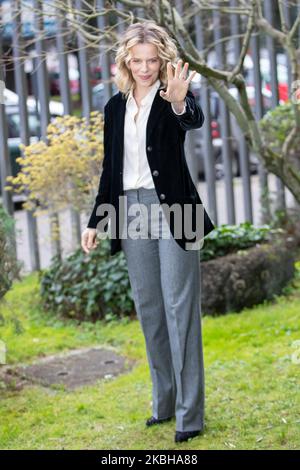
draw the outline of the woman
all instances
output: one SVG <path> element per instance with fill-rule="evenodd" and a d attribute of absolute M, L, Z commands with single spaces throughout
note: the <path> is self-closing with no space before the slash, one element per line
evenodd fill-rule
<path fill-rule="evenodd" d="M 152 22 L 134 23 L 125 31 L 116 54 L 117 74 L 115 80 L 120 91 L 109 100 L 105 107 L 103 168 L 95 204 L 86 229 L 82 235 L 82 248 L 87 253 L 97 246 L 96 227 L 106 221 L 103 212 L 99 216 L 99 207 L 109 203 L 117 213 L 116 221 L 112 221 L 115 215 L 112 210 L 109 220 L 117 229 L 111 242 L 111 255 L 123 249 L 126 258 L 135 307 L 144 335 L 152 382 L 152 415 L 146 422 L 147 426 L 164 422 L 176 417 L 175 442 L 182 442 L 203 432 L 204 424 L 204 377 L 200 305 L 200 263 L 199 248 L 186 249 L 189 238 L 185 233 L 177 238 L 175 233 L 183 219 L 170 220 L 167 208 L 175 202 L 181 210 L 184 205 L 192 205 L 192 212 L 188 218 L 195 228 L 195 207 L 203 205 L 187 168 L 184 152 L 185 130 L 202 127 L 204 119 L 203 112 L 188 89 L 190 83 L 196 72 L 187 77 L 189 64 L 179 60 L 174 71 L 171 63 L 177 59 L 177 47 L 164 29 Z M 204 209 L 204 237 L 214 226 Z M 108 222 L 103 227 L 107 232 Z M 134 217 L 136 208 L 139 216 Z M 153 211 L 154 206 L 161 211 Z"/>

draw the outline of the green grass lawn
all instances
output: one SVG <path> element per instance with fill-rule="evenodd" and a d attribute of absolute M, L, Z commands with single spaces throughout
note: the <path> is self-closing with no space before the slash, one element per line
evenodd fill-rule
<path fill-rule="evenodd" d="M 299 391 L 300 357 L 295 341 L 300 339 L 300 280 L 299 268 L 296 281 L 284 290 L 286 294 L 253 309 L 246 309 L 242 312 L 214 318 L 203 316 L 203 330 L 206 394 L 206 429 L 204 435 L 179 445 L 174 443 L 175 420 L 148 429 L 145 425 L 145 419 L 151 415 L 151 383 L 143 336 L 138 320 L 78 325 L 75 321 L 62 321 L 45 314 L 39 307 L 37 274 L 33 273 L 19 282 L 8 292 L 1 307 L 0 326 L 0 337 L 8 347 L 7 364 L 29 363 L 39 357 L 85 346 L 100 345 L 114 347 L 117 352 L 137 360 L 137 364 L 130 372 L 111 379 L 103 379 L 91 386 L 86 386 L 73 391 L 67 391 L 62 388 L 47 388 L 35 385 L 19 390 L 0 388 L 0 449 L 7 449 L 295 449 L 300 447 L 300 395 Z"/>

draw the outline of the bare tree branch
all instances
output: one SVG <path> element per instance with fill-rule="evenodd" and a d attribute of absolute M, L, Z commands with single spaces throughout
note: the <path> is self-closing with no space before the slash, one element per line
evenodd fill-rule
<path fill-rule="evenodd" d="M 280 25 L 277 29 L 265 18 L 262 6 L 264 0 L 237 0 L 235 7 L 230 7 L 228 1 L 191 0 L 184 13 L 180 14 L 171 0 L 146 0 L 142 2 L 137 0 L 107 0 L 103 9 L 99 10 L 97 0 L 82 0 L 82 9 L 77 9 L 74 0 L 48 0 L 46 15 L 50 18 L 58 18 L 65 21 L 67 26 L 62 34 L 68 44 L 67 53 L 85 48 L 98 54 L 101 49 L 105 53 L 115 50 L 120 39 L 119 25 L 127 26 L 138 21 L 151 20 L 164 27 L 176 43 L 180 57 L 189 64 L 191 68 L 206 78 L 207 82 L 225 102 L 230 112 L 234 115 L 241 130 L 247 141 L 270 171 L 279 176 L 300 202 L 299 175 L 299 165 L 291 151 L 300 132 L 300 106 L 297 102 L 292 103 L 295 120 L 293 128 L 284 142 L 280 153 L 269 148 L 264 139 L 248 99 L 245 80 L 241 72 L 250 43 L 251 38 L 260 33 L 270 36 L 283 47 L 289 58 L 293 83 L 300 80 L 300 49 L 296 47 L 294 39 L 300 25 L 300 13 L 289 30 L 285 17 L 284 0 L 278 0 Z M 200 52 L 196 46 L 193 35 L 193 20 L 196 14 L 200 14 L 209 20 L 213 11 L 219 11 L 225 18 L 229 15 L 238 15 L 242 19 L 243 30 L 241 35 L 231 36 L 227 34 L 217 41 L 211 41 Z M 210 67 L 205 58 L 208 52 L 219 44 L 228 42 L 237 37 L 242 37 L 242 43 L 237 62 L 232 71 L 226 65 L 221 68 Z M 21 58 L 25 60 L 28 56 L 28 49 L 33 47 L 36 42 L 47 38 L 46 30 L 36 31 L 33 38 L 26 39 Z M 23 7 L 35 17 L 41 17 L 45 14 L 42 10 L 38 11 L 25 0 L 20 0 Z M 229 85 L 236 87 L 239 99 L 234 98 L 229 89 Z M 96 20 L 104 17 L 104 27 L 100 29 Z M 83 44 L 80 48 L 76 46 L 79 34 Z M 21 10 L 13 10 L 12 15 L 16 17 L 21 14 Z M 137 15 L 136 11 L 143 11 L 142 19 Z M 46 52 L 43 52 L 42 60 L 46 60 Z M 8 60 L 8 56 L 0 58 L 0 61 Z M 289 5 L 294 6 L 298 3 L 290 1 Z M 125 8 L 120 8 L 120 4 Z"/>
<path fill-rule="evenodd" d="M 251 3 L 252 5 L 251 14 L 249 15 L 247 27 L 243 40 L 240 56 L 237 62 L 237 64 L 233 70 L 229 79 L 229 82 L 232 82 L 235 76 L 239 73 L 240 73 L 248 50 L 251 37 L 255 25 L 254 21 L 255 17 L 255 4 L 256 4 L 255 0 L 252 0 Z"/>

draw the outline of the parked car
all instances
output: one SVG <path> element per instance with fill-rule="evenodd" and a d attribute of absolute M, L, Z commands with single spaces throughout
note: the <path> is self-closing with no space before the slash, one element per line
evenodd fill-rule
<path fill-rule="evenodd" d="M 18 94 L 6 88 L 4 90 L 4 106 L 16 105 L 17 106 L 19 102 Z M 64 113 L 64 108 L 62 103 L 53 100 L 49 100 L 49 109 L 50 115 L 58 116 L 62 116 Z M 35 97 L 29 96 L 27 99 L 28 110 L 37 110 L 38 113 L 40 109 L 40 104 L 38 100 L 37 104 Z"/>
<path fill-rule="evenodd" d="M 219 111 L 219 98 L 217 94 L 211 91 L 210 96 L 210 114 L 211 120 L 210 124 L 211 130 L 211 137 L 213 153 L 213 157 L 216 162 L 219 150 L 220 128 L 218 119 Z M 203 128 L 192 130 L 193 136 L 193 151 L 197 160 L 197 166 L 198 178 L 201 179 L 204 174 L 204 147 L 203 132 Z M 190 86 L 193 93 L 197 102 L 201 105 L 200 88 L 194 84 Z"/>
<path fill-rule="evenodd" d="M 224 167 L 222 157 L 223 140 L 221 135 L 220 126 L 220 97 L 213 89 L 210 93 L 211 130 L 213 154 L 215 160 L 216 178 L 218 179 L 224 177 Z M 232 170 L 233 176 L 240 176 L 239 145 L 239 127 L 233 114 L 229 112 L 230 122 L 230 140 L 232 151 Z M 204 159 L 203 136 L 203 129 L 201 128 L 196 130 L 195 147 L 195 152 L 199 161 L 199 178 L 202 178 L 204 174 Z M 271 100 L 272 94 L 265 86 L 262 91 L 264 108 L 266 111 L 271 108 Z M 256 173 L 259 161 L 256 155 L 250 151 L 249 160 L 251 173 Z M 247 86 L 246 89 L 250 105 L 254 111 L 255 101 L 255 90 L 253 86 Z M 230 92 L 237 100 L 238 98 L 237 88 L 230 88 Z M 200 102 L 200 93 L 192 87 L 192 90 L 196 99 Z"/>
<path fill-rule="evenodd" d="M 8 128 L 8 145 L 10 161 L 12 169 L 12 175 L 15 177 L 20 170 L 20 165 L 16 160 L 20 155 L 20 151 L 19 147 L 21 143 L 20 134 L 20 117 L 19 110 L 18 106 L 13 105 L 9 106 L 6 106 L 6 117 Z M 40 135 L 40 122 L 38 117 L 35 111 L 32 108 L 28 113 L 28 123 L 29 127 L 30 143 L 32 143 L 38 140 Z"/>
<path fill-rule="evenodd" d="M 98 84 L 92 88 L 92 105 L 93 109 L 98 111 L 103 112 L 105 103 L 104 90 L 104 83 L 100 83 Z M 112 93 L 113 95 L 118 92 L 118 89 L 114 82 L 112 82 Z"/>
<path fill-rule="evenodd" d="M 7 140 L 10 162 L 13 176 L 16 176 L 20 169 L 20 165 L 16 160 L 21 154 L 19 147 L 21 143 L 20 132 L 20 116 L 18 104 L 18 95 L 10 90 L 4 90 L 5 111 L 8 133 L 8 140 Z M 35 99 L 29 97 L 27 101 L 28 122 L 29 130 L 29 142 L 32 143 L 39 140 L 41 133 L 39 113 L 37 112 Z M 49 102 L 50 116 L 51 119 L 63 115 L 63 106 L 59 103 L 52 101 Z M 2 194 L 1 182 L 0 184 L 0 190 Z M 39 102 L 37 107 L 39 110 Z"/>
<path fill-rule="evenodd" d="M 277 69 L 278 89 L 279 103 L 280 105 L 287 101 L 289 97 L 288 80 L 288 70 L 287 59 L 286 54 L 280 53 L 276 53 Z M 263 89 L 271 90 L 271 66 L 268 49 L 261 49 L 260 66 L 260 72 L 262 83 Z M 254 86 L 254 67 L 253 62 L 251 56 L 245 69 L 245 79 L 248 86 Z"/>
<path fill-rule="evenodd" d="M 90 85 L 93 87 L 98 85 L 99 84 L 103 83 L 102 70 L 102 66 L 100 65 L 92 65 L 90 68 Z M 116 71 L 116 64 L 114 63 L 113 62 L 110 66 L 110 75 L 113 77 L 115 75 Z"/>
<path fill-rule="evenodd" d="M 68 72 L 69 74 L 69 86 L 71 95 L 73 95 L 79 93 L 80 89 L 79 71 L 77 69 L 73 68 L 69 68 Z M 60 95 L 60 89 L 59 72 L 49 72 L 50 92 L 51 96 L 56 96 Z"/>

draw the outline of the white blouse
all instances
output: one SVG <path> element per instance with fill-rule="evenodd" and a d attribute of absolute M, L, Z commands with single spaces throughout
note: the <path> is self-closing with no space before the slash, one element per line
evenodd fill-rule
<path fill-rule="evenodd" d="M 142 187 L 150 189 L 155 187 L 153 181 L 151 171 L 148 163 L 146 151 L 146 126 L 152 104 L 157 90 L 161 84 L 158 78 L 155 83 L 150 88 L 150 90 L 147 94 L 141 101 L 140 110 L 138 107 L 132 93 L 129 94 L 126 104 L 124 128 L 124 143 L 123 176 L 123 186 L 124 190 L 131 189 L 136 189 Z M 186 102 L 182 113 L 176 113 L 172 104 L 171 107 L 176 114 L 183 114 L 186 110 Z M 134 119 L 138 111 L 136 119 Z"/>

